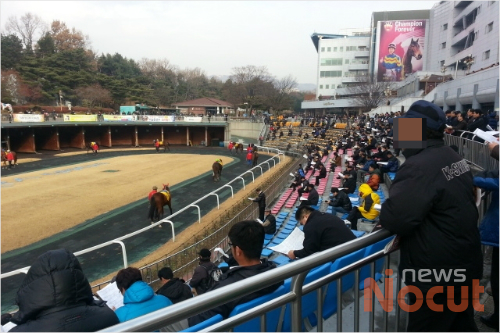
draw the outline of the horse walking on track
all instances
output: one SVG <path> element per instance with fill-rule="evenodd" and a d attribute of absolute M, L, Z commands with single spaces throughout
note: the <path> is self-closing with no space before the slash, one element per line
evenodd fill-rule
<path fill-rule="evenodd" d="M 6 151 L 2 150 L 1 158 L 2 164 L 2 169 L 10 169 L 11 167 L 12 164 L 14 167 L 18 165 L 17 160 L 17 155 L 15 152 L 8 150 Z M 8 155 L 7 156 L 8 153 L 12 154 L 12 163 L 9 162 Z"/>
<path fill-rule="evenodd" d="M 220 180 L 221 176 L 222 168 L 223 170 L 222 160 L 218 159 L 220 160 L 215 161 L 212 166 L 213 176 L 213 181 L 216 182 Z"/>
<path fill-rule="evenodd" d="M 169 184 L 163 184 L 163 189 L 159 192 L 153 194 L 150 200 L 150 203 L 148 217 L 153 223 L 155 219 L 158 221 L 163 217 L 164 211 L 164 206 L 167 204 L 170 210 L 170 214 L 173 214 L 171 203 L 171 193 L 169 188 Z"/>
<path fill-rule="evenodd" d="M 242 154 L 244 148 L 242 143 L 237 143 L 234 145 L 235 153 L 238 154 Z"/>

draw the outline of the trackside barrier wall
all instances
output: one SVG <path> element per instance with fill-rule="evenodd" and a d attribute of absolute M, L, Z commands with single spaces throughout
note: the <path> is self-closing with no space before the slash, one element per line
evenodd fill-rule
<path fill-rule="evenodd" d="M 208 327 L 203 331 L 226 331 L 253 318 L 261 317 L 261 331 L 266 331 L 266 313 L 274 309 L 279 309 L 288 304 L 291 306 L 291 316 L 289 316 L 291 323 L 291 331 L 302 331 L 302 296 L 317 290 L 318 313 L 323 313 L 322 308 L 326 302 L 341 302 L 342 292 L 342 277 L 351 272 L 355 273 L 354 291 L 355 295 L 354 304 L 354 327 L 359 329 L 360 307 L 359 289 L 360 275 L 360 268 L 369 264 L 372 278 L 375 274 L 375 260 L 385 258 L 385 268 L 388 269 L 391 253 L 384 254 L 383 249 L 363 259 L 304 285 L 305 278 L 310 270 L 383 240 L 392 235 L 386 230 L 380 230 L 372 234 L 351 241 L 330 249 L 311 255 L 305 260 L 299 260 L 219 289 L 176 304 L 117 325 L 107 328 L 102 332 L 131 331 L 154 331 L 192 316 L 280 282 L 292 277 L 290 288 L 284 295 L 272 299 L 253 308 Z M 326 299 L 323 287 L 336 280 L 339 292 L 336 299 Z M 400 311 L 397 307 L 395 327 L 389 328 L 387 311 L 383 316 L 383 331 L 398 331 Z M 401 282 L 398 275 L 393 300 L 394 302 L 401 287 Z M 322 331 L 323 316 L 319 316 L 318 331 Z M 374 328 L 374 315 L 370 315 L 370 330 Z M 342 318 L 342 306 L 337 309 L 337 318 Z M 337 320 L 338 331 L 342 331 L 342 320 Z M 281 314 L 277 332 L 282 326 L 284 318 Z M 371 301 L 373 310 L 376 296 L 372 296 Z"/>
<path fill-rule="evenodd" d="M 219 195 L 215 193 L 223 189 L 239 179 L 243 180 L 243 186 L 245 186 L 245 181 L 242 176 L 247 173 L 252 173 L 253 179 L 255 179 L 254 174 L 257 167 L 259 167 L 262 175 L 262 169 L 261 165 L 265 164 L 269 166 L 272 160 L 274 168 L 276 165 L 276 158 L 280 164 L 284 155 L 280 150 L 275 150 L 276 154 L 267 160 L 262 162 L 257 166 L 245 172 L 231 181 L 197 200 L 173 214 L 151 225 L 120 237 L 74 253 L 76 257 L 105 247 L 116 243 L 120 244 L 122 248 L 122 254 L 124 267 L 128 266 L 127 254 L 125 244 L 121 241 L 144 232 L 163 223 L 167 223 L 171 224 L 173 241 L 175 241 L 175 232 L 172 220 L 173 218 L 186 210 L 191 208 L 201 201 L 210 196 L 216 195 L 218 203 L 219 201 Z M 18 274 L 26 274 L 30 266 L 28 266 L 6 273 L 0 275 L 1 279 L 9 277 Z M 198 206 L 198 222 L 201 222 L 201 214 Z"/>

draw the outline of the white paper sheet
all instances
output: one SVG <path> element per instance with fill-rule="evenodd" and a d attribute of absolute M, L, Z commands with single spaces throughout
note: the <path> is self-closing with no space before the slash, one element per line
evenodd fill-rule
<path fill-rule="evenodd" d="M 473 133 L 482 139 L 489 142 L 499 142 L 499 139 L 490 134 L 490 133 L 482 131 L 481 129 L 476 129 Z"/>
<path fill-rule="evenodd" d="M 229 258 L 229 256 L 224 252 L 222 248 L 218 247 L 213 250 L 216 252 L 218 252 L 227 258 Z"/>
<path fill-rule="evenodd" d="M 359 198 L 353 198 L 349 197 L 349 198 L 352 204 L 353 203 L 358 203 L 359 202 Z"/>
<path fill-rule="evenodd" d="M 263 224 L 263 221 L 257 218 L 256 221 L 260 223 L 261 224 Z"/>
<path fill-rule="evenodd" d="M 102 300 L 107 301 L 107 305 L 112 309 L 118 309 L 118 308 L 123 306 L 123 296 L 117 287 L 116 282 L 112 282 L 114 283 L 109 284 L 104 288 L 98 291 L 97 292 L 97 293 Z"/>
<path fill-rule="evenodd" d="M 248 197 L 248 199 L 253 201 L 254 199 L 255 198 Z"/>
<path fill-rule="evenodd" d="M 286 255 L 287 255 L 290 250 L 299 250 L 303 248 L 304 234 L 299 228 L 295 228 L 291 234 L 284 240 L 279 244 L 273 247 L 267 247 L 270 249 L 276 252 L 282 253 Z"/>
<path fill-rule="evenodd" d="M 295 175 L 291 173 L 290 172 L 290 176 L 295 177 Z"/>
<path fill-rule="evenodd" d="M 389 163 L 387 162 L 377 162 L 377 164 L 383 165 L 387 165 Z"/>
<path fill-rule="evenodd" d="M 374 207 L 375 210 L 380 211 L 381 209 L 381 205 L 379 204 L 375 204 Z"/>
<path fill-rule="evenodd" d="M 299 200 L 303 201 L 308 200 L 308 198 L 302 197 L 300 197 Z"/>
<path fill-rule="evenodd" d="M 7 332 L 9 331 L 16 326 L 18 326 L 12 322 L 8 322 L 8 323 L 2 326 L 1 329 L 2 332 Z"/>
<path fill-rule="evenodd" d="M 339 172 L 338 175 L 338 176 L 343 177 L 344 177 L 344 174 Z"/>

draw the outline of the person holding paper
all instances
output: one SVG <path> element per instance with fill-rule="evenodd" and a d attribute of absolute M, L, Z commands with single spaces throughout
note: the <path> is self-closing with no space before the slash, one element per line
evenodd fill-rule
<path fill-rule="evenodd" d="M 274 235 L 276 231 L 276 220 L 275 216 L 271 214 L 271 208 L 269 207 L 265 209 L 265 220 L 263 220 L 263 222 L 262 226 L 264 227 L 265 233 L 265 234 L 269 234 Z"/>
<path fill-rule="evenodd" d="M 259 218 L 262 222 L 264 219 L 264 213 L 266 205 L 266 197 L 265 193 L 260 189 L 262 188 L 257 188 L 256 191 L 256 193 L 258 193 L 257 197 L 252 200 L 253 201 L 257 203 L 258 203 L 259 211 Z"/>
<path fill-rule="evenodd" d="M 84 274 L 78 259 L 70 251 L 63 249 L 47 251 L 37 258 L 28 271 L 17 293 L 16 302 L 19 308 L 18 312 L 14 313 L 9 321 L 17 325 L 9 332 L 54 332 L 58 331 L 73 332 L 91 332 L 103 329 L 119 323 L 117 316 L 103 301 L 94 301 L 90 284 Z"/>
<path fill-rule="evenodd" d="M 312 205 L 317 205 L 319 201 L 319 195 L 315 188 L 314 184 L 308 184 L 306 192 L 310 194 L 306 200 L 301 200 L 301 202 L 299 206 Z"/>
<path fill-rule="evenodd" d="M 330 201 L 326 201 L 331 207 L 332 205 L 332 214 L 336 216 L 336 213 L 344 213 L 342 214 L 349 213 L 352 209 L 352 205 L 351 201 L 348 196 L 347 193 L 335 187 L 331 188 L 331 190 L 332 195 L 333 194 L 334 199 Z"/>
<path fill-rule="evenodd" d="M 352 240 L 356 238 L 351 231 L 340 218 L 334 215 L 320 212 L 309 206 L 302 206 L 296 212 L 295 217 L 300 224 L 304 226 L 303 230 L 304 234 L 303 248 L 299 250 L 289 250 L 288 257 L 293 260 L 299 258 L 304 258 L 314 253 L 328 249 Z"/>

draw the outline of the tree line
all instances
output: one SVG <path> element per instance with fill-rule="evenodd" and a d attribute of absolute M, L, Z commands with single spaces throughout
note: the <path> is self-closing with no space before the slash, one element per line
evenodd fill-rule
<path fill-rule="evenodd" d="M 48 24 L 39 17 L 31 13 L 27 13 L 19 18 L 13 16 L 8 18 L 5 28 L 6 33 L 1 34 L 2 57 L 1 62 L 1 92 L 2 102 L 17 105 L 31 104 L 36 105 L 54 105 L 61 101 L 71 101 L 72 105 L 84 106 L 90 109 L 97 107 L 110 107 L 117 110 L 120 105 L 142 103 L 150 106 L 167 107 L 175 103 L 203 97 L 220 99 L 231 103 L 236 107 L 269 111 L 300 110 L 300 104 L 303 99 L 303 94 L 293 90 L 298 84 L 292 74 L 280 79 L 271 74 L 265 66 L 247 65 L 233 68 L 229 77 L 225 82 L 215 77 L 208 77 L 203 70 L 197 67 L 181 69 L 166 59 L 153 59 L 143 58 L 138 61 L 124 57 L 118 53 L 112 54 L 100 54 L 92 49 L 90 38 L 75 28 L 69 28 L 63 21 L 55 20 Z"/>

